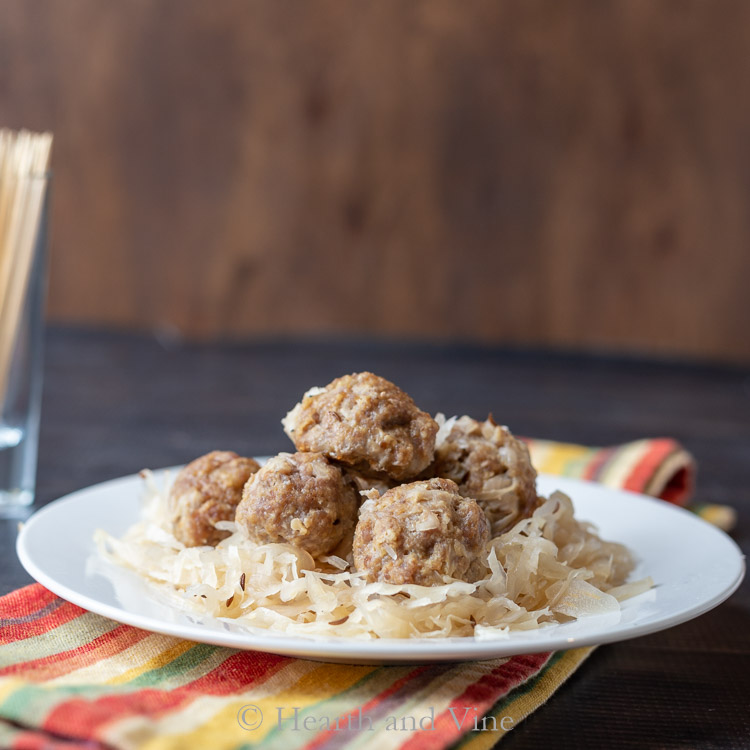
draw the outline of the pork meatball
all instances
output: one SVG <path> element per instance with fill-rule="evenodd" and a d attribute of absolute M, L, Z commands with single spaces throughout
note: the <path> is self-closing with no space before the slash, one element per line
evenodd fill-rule
<path fill-rule="evenodd" d="M 323 389 L 311 389 L 281 423 L 299 451 L 318 451 L 369 476 L 387 477 L 400 481 L 415 477 L 433 461 L 434 444 L 438 426 L 430 416 L 418 408 L 410 397 L 391 382 L 368 371 L 338 378 Z"/>
<path fill-rule="evenodd" d="M 515 437 L 506 427 L 497 425 L 491 416 L 484 422 L 479 422 L 467 416 L 462 416 L 454 422 L 445 438 L 436 448 L 434 465 L 428 470 L 431 475 L 450 479 L 457 482 L 461 495 L 475 499 L 485 512 L 490 522 L 493 537 L 500 535 L 521 519 L 531 515 L 537 502 L 536 475 L 526 445 Z"/>
<path fill-rule="evenodd" d="M 322 453 L 282 453 L 270 459 L 248 482 L 244 489 L 242 500 L 237 509 L 236 520 L 239 527 L 250 539 L 261 544 L 284 542 L 298 546 L 314 556 L 320 556 L 333 550 L 351 533 L 356 521 L 358 496 L 352 484 L 345 479 L 340 468 L 330 463 Z"/>
<path fill-rule="evenodd" d="M 245 483 L 260 467 L 254 459 L 241 457 L 230 451 L 213 451 L 191 462 L 178 473 L 170 492 L 170 504 L 174 537 L 187 546 L 215 545 L 220 541 L 229 536 L 230 532 L 216 529 L 215 524 L 219 521 L 234 520 L 236 508 L 240 501 Z"/>
<path fill-rule="evenodd" d="M 483 577 L 486 571 L 487 546 L 490 536 L 488 519 L 475 501 L 461 496 L 455 483 L 447 479 L 434 478 L 395 487 L 378 497 L 373 496 L 362 505 L 354 536 L 353 557 L 356 569 L 365 573 L 368 581 L 380 581 L 395 584 L 441 585 L 451 578 L 473 582 Z"/>

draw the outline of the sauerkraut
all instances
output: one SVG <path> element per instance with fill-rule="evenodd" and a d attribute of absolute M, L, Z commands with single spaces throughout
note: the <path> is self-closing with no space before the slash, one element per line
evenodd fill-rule
<path fill-rule="evenodd" d="M 367 583 L 348 560 L 332 554 L 315 559 L 307 552 L 289 544 L 255 544 L 246 538 L 232 521 L 220 521 L 216 527 L 231 534 L 215 547 L 187 547 L 173 536 L 168 504 L 169 488 L 157 486 L 151 473 L 143 472 L 146 488 L 142 518 L 119 539 L 99 529 L 95 537 L 102 556 L 137 572 L 158 589 L 159 596 L 188 611 L 217 618 L 229 618 L 253 631 L 258 628 L 293 635 L 366 639 L 383 638 L 438 638 L 451 637 L 504 638 L 514 631 L 529 630 L 587 615 L 617 612 L 620 601 L 652 587 L 651 579 L 625 583 L 635 563 L 624 545 L 601 540 L 592 526 L 574 517 L 572 500 L 560 491 L 541 501 L 530 516 L 489 542 L 486 577 L 474 583 L 455 580 L 434 587 L 408 584 Z"/>

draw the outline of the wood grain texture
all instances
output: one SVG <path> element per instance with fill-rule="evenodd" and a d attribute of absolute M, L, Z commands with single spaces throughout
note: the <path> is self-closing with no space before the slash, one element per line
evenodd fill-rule
<path fill-rule="evenodd" d="M 0 0 L 0 123 L 55 130 L 52 274 L 49 313 L 53 319 L 172 330 L 188 336 L 352 332 L 580 347 L 631 349 L 750 360 L 750 305 L 746 288 L 750 272 L 750 97 L 750 4 L 740 0 L 670 2 L 666 0 L 483 2 L 462 3 L 443 0 L 359 2 L 262 2 L 170 0 L 103 3 L 96 0 Z"/>

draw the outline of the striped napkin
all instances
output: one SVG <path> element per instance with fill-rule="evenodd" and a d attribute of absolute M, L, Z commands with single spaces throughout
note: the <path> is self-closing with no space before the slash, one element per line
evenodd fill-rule
<path fill-rule="evenodd" d="M 35 584 L 0 598 L 0 747 L 16 750 L 130 749 L 151 750 L 234 750 L 238 748 L 333 750 L 396 750 L 437 750 L 451 746 L 477 750 L 492 746 L 553 694 L 594 649 L 588 648 L 499 659 L 480 663 L 382 667 L 327 664 L 268 654 L 197 644 L 132 628 L 82 610 Z M 684 505 L 692 487 L 694 464 L 689 454 L 673 441 L 660 438 L 604 449 L 529 440 L 538 471 L 595 479 L 611 486 L 641 490 Z M 728 524 L 733 516 L 728 508 L 700 508 L 700 512 Z"/>

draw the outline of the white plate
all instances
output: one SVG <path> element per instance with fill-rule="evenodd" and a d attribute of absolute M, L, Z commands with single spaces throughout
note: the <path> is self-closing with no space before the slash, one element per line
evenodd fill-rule
<path fill-rule="evenodd" d="M 161 603 L 146 583 L 135 573 L 98 560 L 91 537 L 99 527 L 118 537 L 138 519 L 143 480 L 133 475 L 83 489 L 58 500 L 40 510 L 23 526 L 17 541 L 17 553 L 25 569 L 46 588 L 78 606 L 134 627 L 206 643 L 328 661 L 355 663 L 407 663 L 479 660 L 619 641 L 672 627 L 710 610 L 731 595 L 741 583 L 745 567 L 742 552 L 727 535 L 687 511 L 645 496 L 609 489 L 598 484 L 553 476 L 540 475 L 538 484 L 541 495 L 559 489 L 572 496 L 577 517 L 595 522 L 604 538 L 622 542 L 634 552 L 639 561 L 632 580 L 651 575 L 656 585 L 652 590 L 623 603 L 620 614 L 588 617 L 535 631 L 514 633 L 500 640 L 477 640 L 473 638 L 356 641 L 337 638 L 319 638 L 249 633 L 234 623 L 211 618 L 200 618 Z"/>

